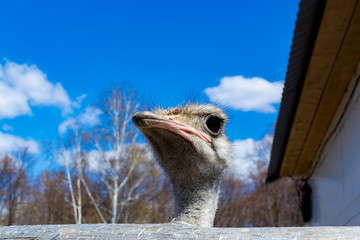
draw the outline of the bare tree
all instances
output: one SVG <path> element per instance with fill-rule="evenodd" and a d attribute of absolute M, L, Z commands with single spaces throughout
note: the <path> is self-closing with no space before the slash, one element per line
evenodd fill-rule
<path fill-rule="evenodd" d="M 96 160 L 101 162 L 98 169 L 99 177 L 106 186 L 108 195 L 111 203 L 111 209 L 107 209 L 111 216 L 110 222 L 114 223 L 118 222 L 123 208 L 128 202 L 133 201 L 137 197 L 133 194 L 144 178 L 140 177 L 128 190 L 126 196 L 121 195 L 122 190 L 127 186 L 138 164 L 141 157 L 138 152 L 133 150 L 138 137 L 137 133 L 132 126 L 131 119 L 139 106 L 135 99 L 135 95 L 134 90 L 125 91 L 118 87 L 112 87 L 105 95 L 99 107 L 102 112 L 102 123 L 97 130 L 93 138 L 97 153 L 99 153 L 101 157 Z"/>
<path fill-rule="evenodd" d="M 222 227 L 269 227 L 292 226 L 300 226 L 304 225 L 299 207 L 299 200 L 297 190 L 297 183 L 293 179 L 287 178 L 283 178 L 269 185 L 265 183 L 272 142 L 270 136 L 257 143 L 255 154 L 250 158 L 254 160 L 256 167 L 256 171 L 252 172 L 249 180 L 245 181 L 235 175 L 226 175 L 223 184 L 223 189 L 221 195 L 218 213 L 215 222 L 215 226 Z"/>
<path fill-rule="evenodd" d="M 252 222 L 258 226 L 271 226 L 275 227 L 288 226 L 300 226 L 304 224 L 301 216 L 301 212 L 299 206 L 299 200 L 297 190 L 297 182 L 290 178 L 283 178 L 269 185 L 265 184 L 272 143 L 271 138 L 264 138 L 263 141 L 259 142 L 257 146 L 257 157 L 256 161 L 257 169 L 257 174 L 252 175 L 252 181 L 256 189 L 252 193 L 248 203 L 252 203 L 255 208 L 251 215 L 252 219 Z"/>
<path fill-rule="evenodd" d="M 121 217 L 123 210 L 129 209 L 129 205 L 138 199 L 147 190 L 138 191 L 147 174 L 139 174 L 138 167 L 144 160 L 149 158 L 143 145 L 137 143 L 138 134 L 131 122 L 132 117 L 139 105 L 136 100 L 134 90 L 123 90 L 119 87 L 114 87 L 105 93 L 99 104 L 93 105 L 101 114 L 99 124 L 93 127 L 89 127 L 84 125 L 81 119 L 75 118 L 71 125 L 69 125 L 66 137 L 61 148 L 56 149 L 56 155 L 64 167 L 66 175 L 66 179 L 69 191 L 69 199 L 73 210 L 75 223 L 83 223 L 84 217 L 83 207 L 85 203 L 83 192 L 86 195 L 97 214 L 98 221 L 114 223 L 128 219 L 128 217 Z M 95 187 L 89 183 L 95 179 L 99 180 L 98 184 L 101 188 L 98 192 Z M 103 192 L 108 196 L 104 198 Z"/>
<path fill-rule="evenodd" d="M 85 162 L 83 156 L 82 146 L 83 142 L 83 135 L 79 127 L 75 124 L 68 132 L 65 142 L 62 147 L 55 150 L 55 155 L 59 163 L 65 167 L 66 179 L 70 195 L 70 199 L 71 205 L 73 209 L 74 220 L 76 224 L 82 224 L 82 207 L 83 203 L 82 184 L 82 173 L 85 167 Z"/>
<path fill-rule="evenodd" d="M 73 218 L 71 210 L 69 211 L 68 201 L 66 202 L 68 191 L 66 182 L 64 181 L 65 177 L 65 173 L 61 170 L 46 170 L 39 176 L 37 177 L 33 186 L 32 187 L 31 197 L 22 211 L 21 218 L 17 223 L 26 225 L 33 224 L 56 224 L 73 223 Z"/>
<path fill-rule="evenodd" d="M 27 172 L 30 167 L 32 163 L 32 158 L 28 152 L 27 148 L 18 150 L 14 155 L 7 155 L 0 159 L 0 220 L 6 225 L 10 225 L 17 224 L 18 217 L 18 213 L 21 209 L 22 205 L 26 201 L 30 191 L 30 185 L 28 181 L 28 176 Z"/>

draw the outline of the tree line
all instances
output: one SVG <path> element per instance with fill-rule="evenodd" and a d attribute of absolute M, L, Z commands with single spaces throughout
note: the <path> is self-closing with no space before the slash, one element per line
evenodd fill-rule
<path fill-rule="evenodd" d="M 24 148 L 0 157 L 0 225 L 59 224 L 106 223 L 162 223 L 171 221 L 173 212 L 173 199 L 169 180 L 160 169 L 146 145 L 138 142 L 138 132 L 131 123 L 131 117 L 140 108 L 134 90 L 124 90 L 119 87 L 112 87 L 93 106 L 99 113 L 100 123 L 90 127 L 79 120 L 74 120 L 68 127 L 66 132 L 57 143 L 49 146 L 46 153 L 56 167 L 44 171 L 36 177 L 31 174 L 36 158 Z M 269 185 L 265 184 L 268 158 L 266 154 L 257 154 L 257 170 L 246 180 L 240 178 L 233 172 L 227 171 L 224 175 L 215 223 L 216 227 L 254 227 L 277 226 L 300 226 L 304 225 L 301 213 L 301 196 L 298 182 L 287 177 Z M 258 146 L 257 153 L 265 153 L 270 149 L 271 143 L 266 141 Z"/>

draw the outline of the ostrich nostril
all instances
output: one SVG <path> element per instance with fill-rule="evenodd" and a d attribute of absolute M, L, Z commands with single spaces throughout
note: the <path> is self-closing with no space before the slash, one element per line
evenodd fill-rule
<path fill-rule="evenodd" d="M 133 123 L 138 127 L 143 127 L 144 125 L 144 121 L 141 117 L 136 114 L 135 114 L 132 119 Z"/>

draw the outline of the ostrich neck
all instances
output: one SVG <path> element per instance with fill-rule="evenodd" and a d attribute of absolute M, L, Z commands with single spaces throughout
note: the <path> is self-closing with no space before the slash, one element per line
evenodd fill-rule
<path fill-rule="evenodd" d="M 197 184 L 174 184 L 175 206 L 175 217 L 173 221 L 183 222 L 188 223 L 194 225 L 205 227 L 212 227 L 216 212 L 218 201 L 219 192 L 220 186 L 220 179 L 213 179 L 210 183 L 208 182 L 201 184 L 198 181 Z"/>

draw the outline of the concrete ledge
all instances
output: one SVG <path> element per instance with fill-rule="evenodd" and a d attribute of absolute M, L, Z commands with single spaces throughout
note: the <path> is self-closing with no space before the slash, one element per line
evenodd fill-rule
<path fill-rule="evenodd" d="M 295 227 L 273 228 L 200 228 L 181 224 L 170 223 L 166 224 L 94 224 L 72 225 L 36 225 L 0 227 L 0 239 L 360 239 L 360 227 Z"/>

